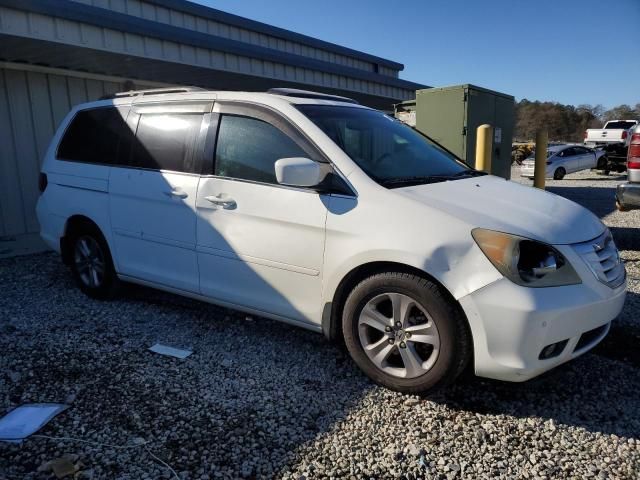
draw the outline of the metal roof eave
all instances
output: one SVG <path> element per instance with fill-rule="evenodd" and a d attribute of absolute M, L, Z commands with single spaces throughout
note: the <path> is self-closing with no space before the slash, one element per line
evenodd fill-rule
<path fill-rule="evenodd" d="M 404 68 L 403 64 L 387 59 L 336 44 L 278 27 L 229 13 L 185 0 L 144 0 L 148 2 L 172 10 L 176 10 L 242 28 L 272 36 L 341 54 L 362 60 L 372 62 L 401 72 Z"/>
<path fill-rule="evenodd" d="M 402 99 L 338 88 L 324 87 L 292 81 L 219 70 L 205 67 L 125 54 L 54 42 L 46 40 L 9 35 L 0 33 L 0 59 L 10 62 L 19 62 L 34 66 L 42 66 L 68 70 L 72 72 L 86 72 L 90 74 L 107 75 L 126 78 L 142 83 L 151 82 L 167 85 L 192 85 L 214 90 L 249 91 L 265 91 L 270 88 L 283 87 L 314 90 L 357 99 L 361 104 L 380 109 L 387 109 Z"/>
<path fill-rule="evenodd" d="M 408 90 L 415 90 L 426 87 L 424 85 L 388 76 L 297 55 L 239 41 L 160 23 L 105 9 L 91 6 L 71 0 L 0 0 L 0 6 L 59 18 L 111 29 L 214 50 L 252 58 L 257 58 L 283 64 L 350 77 Z"/>

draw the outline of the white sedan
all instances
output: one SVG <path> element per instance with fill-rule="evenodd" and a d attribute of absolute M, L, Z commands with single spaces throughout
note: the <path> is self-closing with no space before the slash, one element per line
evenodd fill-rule
<path fill-rule="evenodd" d="M 547 149 L 546 172 L 545 177 L 560 180 L 567 174 L 587 169 L 600 168 L 599 161 L 606 162 L 604 158 L 605 152 L 600 150 L 596 150 L 577 145 L 561 145 L 557 146 L 552 146 Z M 535 151 L 528 158 L 524 160 L 521 169 L 521 176 L 530 178 L 534 177 Z"/>

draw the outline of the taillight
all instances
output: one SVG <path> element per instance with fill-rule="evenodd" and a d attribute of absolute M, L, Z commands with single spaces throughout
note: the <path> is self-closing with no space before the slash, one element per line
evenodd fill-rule
<path fill-rule="evenodd" d="M 586 140 L 588 137 L 588 133 L 586 130 L 584 133 L 584 139 Z"/>
<path fill-rule="evenodd" d="M 38 186 L 40 193 L 44 192 L 48 184 L 47 174 L 40 172 L 38 182 Z"/>
<path fill-rule="evenodd" d="M 627 131 L 623 131 L 622 134 L 622 140 L 624 140 L 628 137 L 628 133 Z"/>
<path fill-rule="evenodd" d="M 640 169 L 640 133 L 634 133 L 631 138 L 630 143 L 628 150 L 628 160 L 627 165 L 628 169 Z"/>

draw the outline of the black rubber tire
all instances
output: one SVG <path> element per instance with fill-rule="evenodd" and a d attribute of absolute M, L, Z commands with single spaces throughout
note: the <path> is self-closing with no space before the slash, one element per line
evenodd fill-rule
<path fill-rule="evenodd" d="M 605 171 L 607 167 L 608 163 L 608 160 L 606 156 L 605 156 L 598 158 L 598 162 L 596 168 L 597 170 L 601 170 Z"/>
<path fill-rule="evenodd" d="M 352 358 L 365 374 L 375 382 L 390 389 L 404 393 L 431 393 L 453 382 L 465 368 L 472 355 L 471 336 L 463 313 L 459 308 L 438 285 L 424 278 L 407 273 L 395 272 L 384 272 L 370 276 L 359 283 L 348 296 L 343 310 L 342 327 L 345 344 Z M 366 355 L 359 339 L 358 330 L 358 319 L 361 311 L 369 300 L 377 295 L 388 292 L 402 293 L 415 299 L 429 313 L 437 327 L 440 338 L 440 350 L 437 360 L 430 370 L 418 377 L 409 379 L 398 378 L 384 372 L 374 365 Z"/>
<path fill-rule="evenodd" d="M 71 257 L 70 266 L 73 277 L 80 290 L 88 296 L 95 299 L 104 300 L 112 299 L 117 296 L 120 285 L 114 266 L 109 247 L 103 235 L 96 226 L 87 223 L 74 229 L 70 235 L 68 244 L 71 251 Z M 73 257 L 78 240 L 85 236 L 92 237 L 97 243 L 101 250 L 105 265 L 104 279 L 100 285 L 96 287 L 91 287 L 85 284 L 81 279 Z"/>
<path fill-rule="evenodd" d="M 566 173 L 566 170 L 562 167 L 560 167 L 555 170 L 553 178 L 555 179 L 553 180 L 561 180 L 565 177 Z"/>
<path fill-rule="evenodd" d="M 616 209 L 621 212 L 625 212 L 628 211 L 628 208 L 624 206 L 617 200 L 616 201 Z"/>

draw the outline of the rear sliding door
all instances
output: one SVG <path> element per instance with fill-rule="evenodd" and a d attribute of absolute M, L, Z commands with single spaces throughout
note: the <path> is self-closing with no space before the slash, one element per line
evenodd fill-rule
<path fill-rule="evenodd" d="M 202 165 L 205 133 L 207 129 L 212 103 L 193 103 L 179 104 L 173 103 L 168 105 L 148 105 L 132 108 L 127 121 L 135 133 L 130 156 L 126 165 L 111 170 L 109 181 L 111 223 L 117 250 L 119 268 L 121 274 L 186 291 L 199 292 L 199 278 L 196 251 L 196 196 Z"/>

